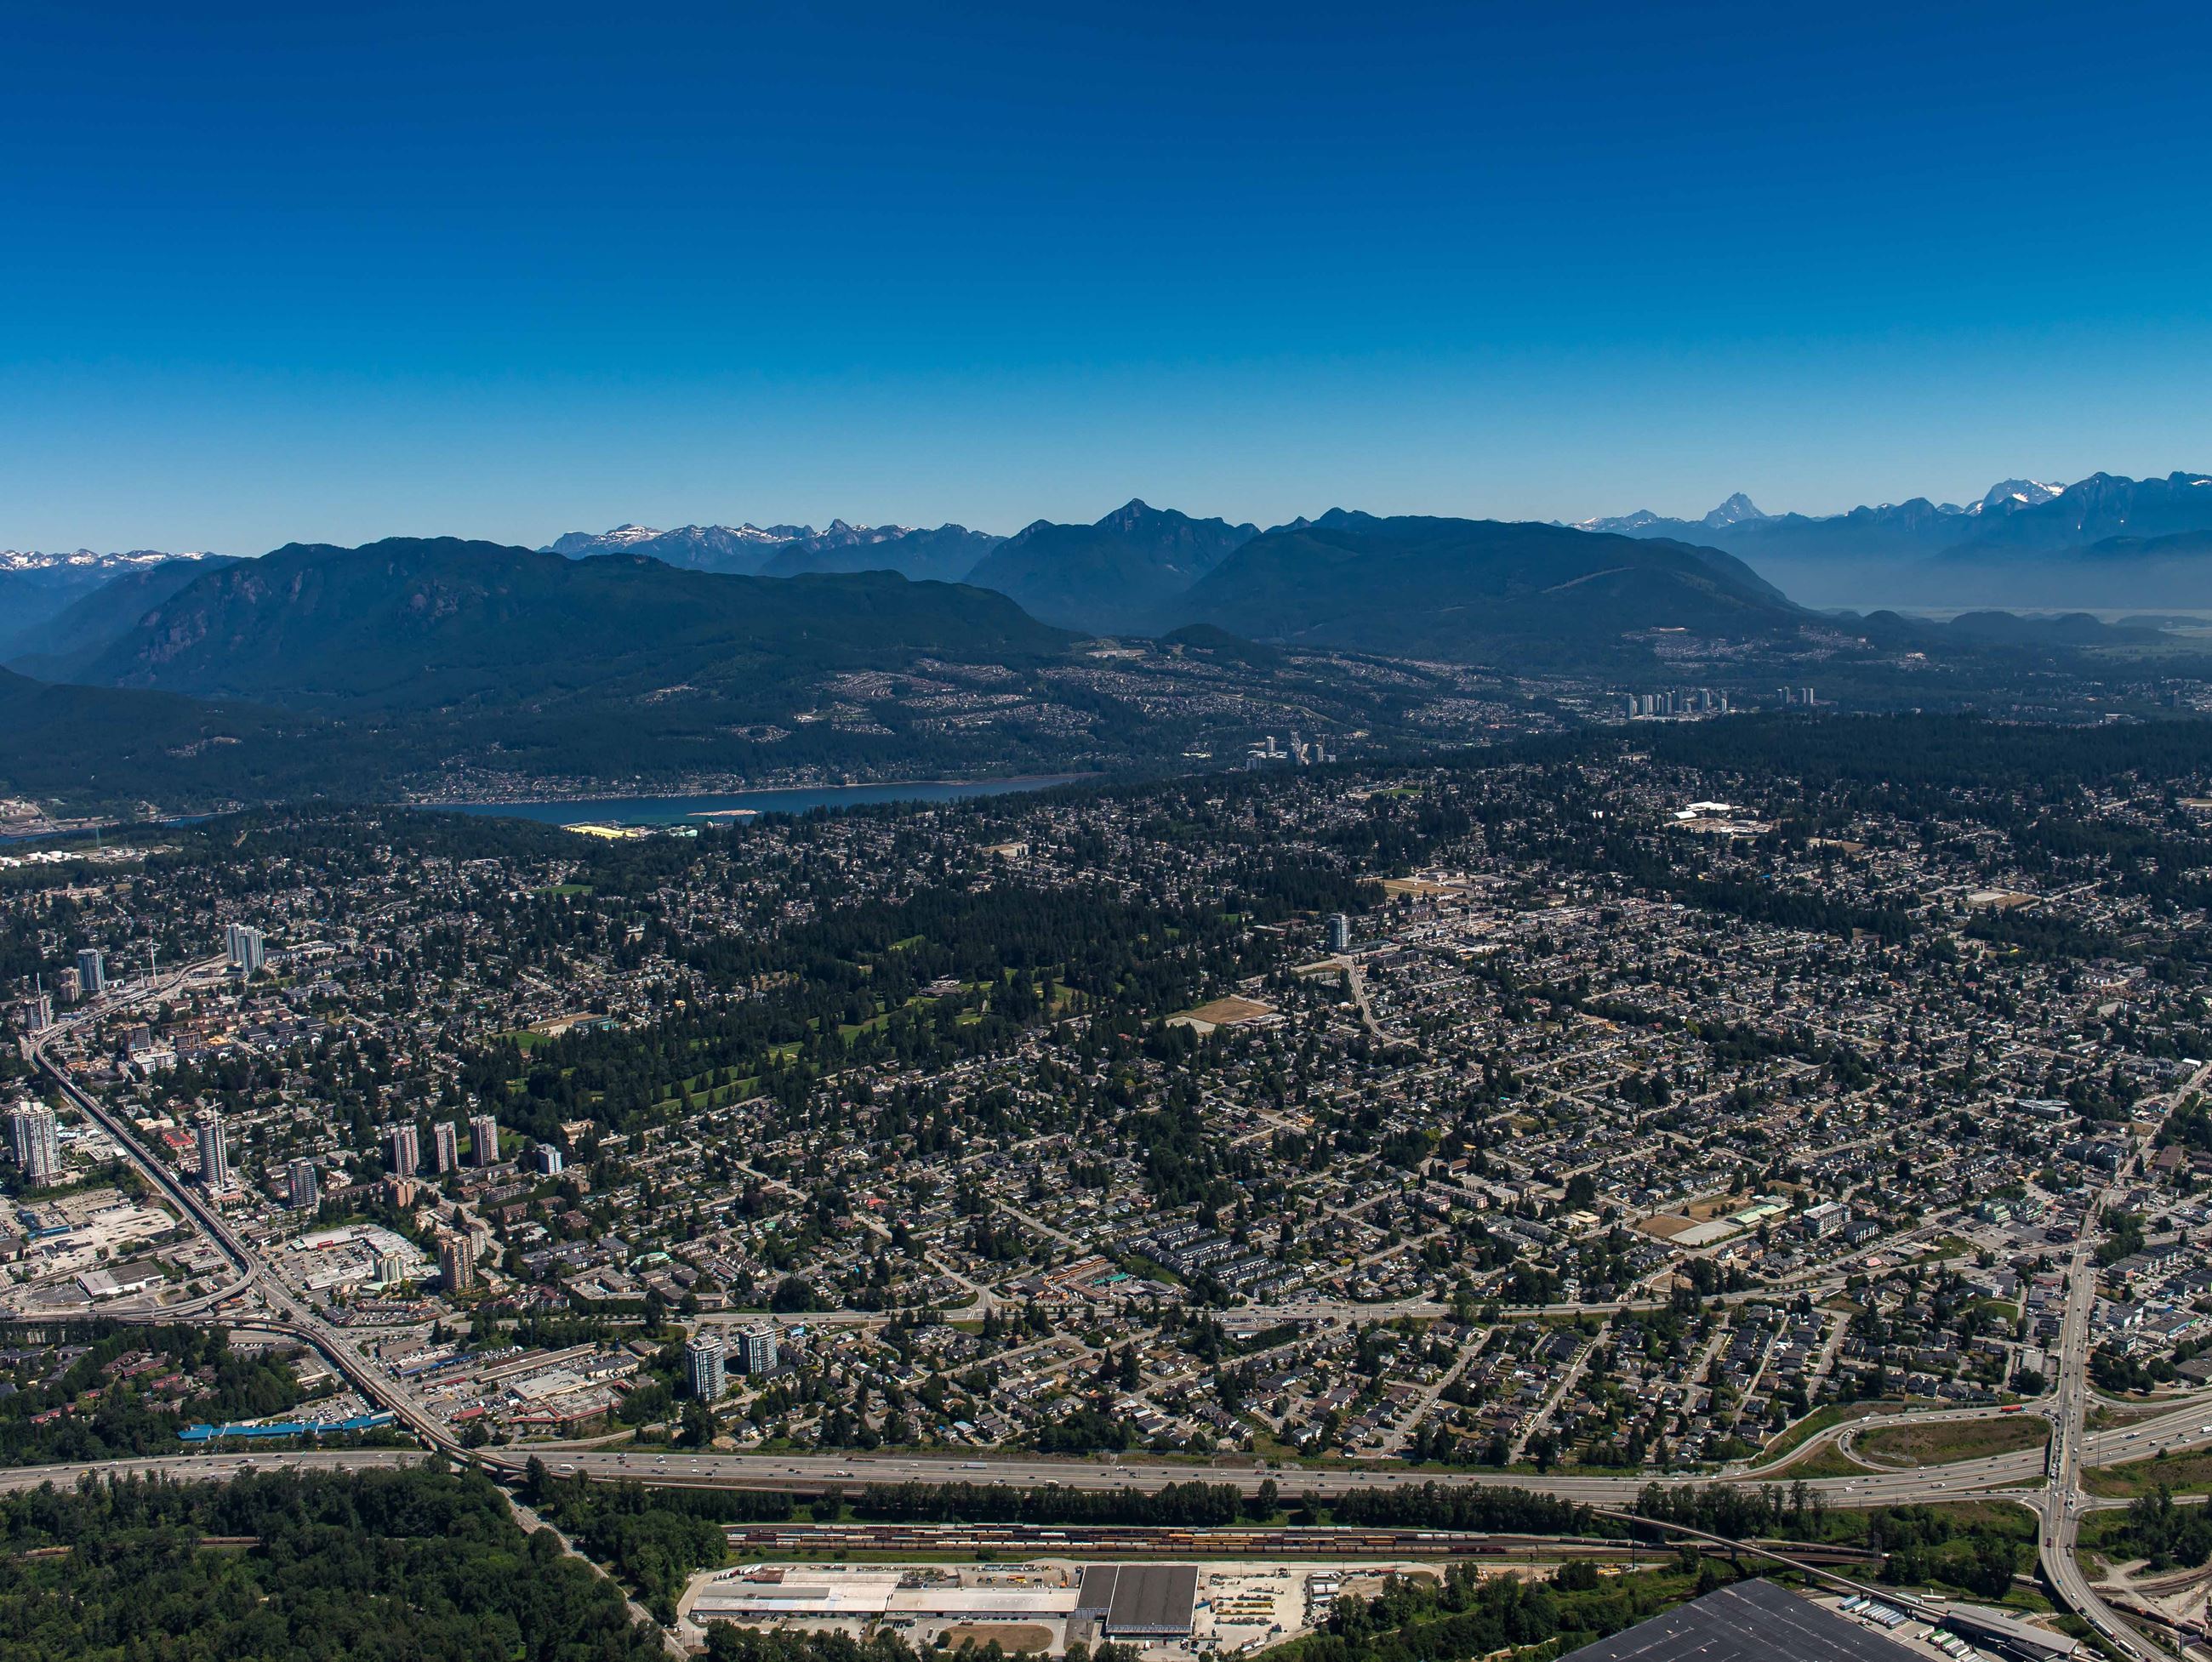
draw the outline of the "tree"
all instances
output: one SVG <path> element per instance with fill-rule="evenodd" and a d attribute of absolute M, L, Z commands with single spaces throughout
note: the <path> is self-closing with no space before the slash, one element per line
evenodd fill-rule
<path fill-rule="evenodd" d="M 786 1313 L 811 1311 L 823 1307 L 816 1289 L 809 1281 L 797 1275 L 784 1277 L 771 1295 L 770 1307 L 775 1312 Z"/>
<path fill-rule="evenodd" d="M 711 1444 L 716 1430 L 715 1420 L 712 1411 L 703 1401 L 693 1397 L 685 1402 L 681 1416 L 679 1439 L 687 1447 L 703 1448 Z"/>

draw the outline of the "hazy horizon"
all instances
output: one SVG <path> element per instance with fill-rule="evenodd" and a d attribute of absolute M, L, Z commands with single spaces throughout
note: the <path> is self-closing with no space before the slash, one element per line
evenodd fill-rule
<path fill-rule="evenodd" d="M 1698 506 L 1676 508 L 1646 500 L 1595 508 L 1586 513 L 1546 513 L 1514 514 L 1483 511 L 1480 507 L 1419 508 L 1346 499 L 1298 507 L 1281 516 L 1187 503 L 1140 489 L 1093 509 L 1079 507 L 1060 515 L 1035 514 L 1012 523 L 990 523 L 975 517 L 921 518 L 891 513 L 875 519 L 835 507 L 811 513 L 729 511 L 717 514 L 627 514 L 594 523 L 573 523 L 527 535 L 438 527 L 401 527 L 347 536 L 289 535 L 262 548 L 218 547 L 179 539 L 96 543 L 82 539 L 39 543 L 0 533 L 0 550 L 47 553 L 88 551 L 104 554 L 149 550 L 254 558 L 289 543 L 353 545 L 396 537 L 451 537 L 538 549 L 572 531 L 599 535 L 631 525 L 665 532 L 690 526 L 800 525 L 824 531 L 836 519 L 861 528 L 892 525 L 925 530 L 951 523 L 994 535 L 1009 535 L 1041 519 L 1067 524 L 1091 524 L 1135 499 L 1153 507 L 1267 528 L 1340 507 L 1383 515 L 1424 513 L 1480 520 L 1522 520 L 1571 525 L 1583 519 L 1621 517 L 1647 510 L 1669 519 L 1696 522 L 1737 493 L 1727 491 Z M 1758 489 L 1741 489 L 1764 513 L 1777 517 L 1795 512 L 1815 518 L 1866 506 L 1880 506 L 1920 498 L 1939 505 L 1971 506 L 2005 477 L 2071 484 L 2100 472 L 2142 479 L 2212 469 L 2209 459 L 2204 467 L 2091 467 L 2069 472 L 2017 470 L 1992 477 L 1973 489 L 1946 494 L 1921 488 L 1894 495 L 1867 495 L 1832 506 L 1813 508 L 1765 499 Z"/>

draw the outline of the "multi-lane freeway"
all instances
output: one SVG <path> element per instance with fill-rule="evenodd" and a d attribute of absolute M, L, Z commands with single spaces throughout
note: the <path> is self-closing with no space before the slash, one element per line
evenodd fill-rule
<path fill-rule="evenodd" d="M 612 1449 L 535 1445 L 470 1451 L 465 1457 L 498 1471 L 518 1471 L 533 1456 L 559 1475 L 582 1475 L 596 1480 L 786 1489 L 811 1493 L 836 1484 L 852 1490 L 868 1483 L 960 1483 L 1089 1489 L 1153 1489 L 1193 1481 L 1233 1484 L 1249 1492 L 1270 1479 L 1288 1497 L 1311 1493 L 1324 1498 L 1437 1483 L 1518 1488 L 1609 1507 L 1627 1505 L 1655 1479 L 1647 1477 L 1514 1473 L 1188 1463 L 1057 1459 L 1021 1453 L 963 1459 L 915 1455 L 749 1455 L 633 1447 Z M 1806 1486 L 1837 1505 L 1869 1506 L 2002 1494 L 2033 1501 L 2043 1457 L 2030 1452 L 1910 1471 L 1814 1480 Z M 70 1481 L 85 1471 L 227 1475 L 244 1456 L 215 1453 L 33 1468 L 0 1479 Z M 306 1459 L 329 1467 L 380 1465 L 415 1457 L 404 1451 L 366 1450 L 256 1455 L 249 1470 Z M 1732 1481 L 1718 1476 L 1683 1474 L 1656 1479 L 1666 1486 L 1698 1486 Z"/>

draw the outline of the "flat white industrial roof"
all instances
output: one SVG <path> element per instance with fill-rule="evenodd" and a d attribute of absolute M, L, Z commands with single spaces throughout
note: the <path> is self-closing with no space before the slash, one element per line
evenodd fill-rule
<path fill-rule="evenodd" d="M 854 1617 L 888 1615 L 939 1617 L 1062 1617 L 1073 1614 L 1079 1595 L 1075 1588 L 1053 1589 L 981 1588 L 942 1586 L 903 1589 L 878 1585 L 842 1586 L 733 1582 L 703 1589 L 693 1604 L 695 1610 L 702 1615 L 808 1615 Z"/>

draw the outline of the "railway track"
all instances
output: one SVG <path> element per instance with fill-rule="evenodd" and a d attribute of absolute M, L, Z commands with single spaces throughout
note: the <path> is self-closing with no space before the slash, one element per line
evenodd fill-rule
<path fill-rule="evenodd" d="M 1445 1531 L 1314 1527 L 1200 1527 L 954 1523 L 869 1523 L 835 1524 L 732 1523 L 725 1531 L 733 1550 L 795 1554 L 937 1553 L 1013 1554 L 1036 1556 L 1421 1557 L 1503 1556 L 1531 1552 L 1610 1555 L 1655 1548 L 1620 1537 L 1568 1537 Z M 1863 1565 L 1869 1558 L 1860 1549 L 1789 1544 L 1793 1556 L 1809 1562 Z"/>

